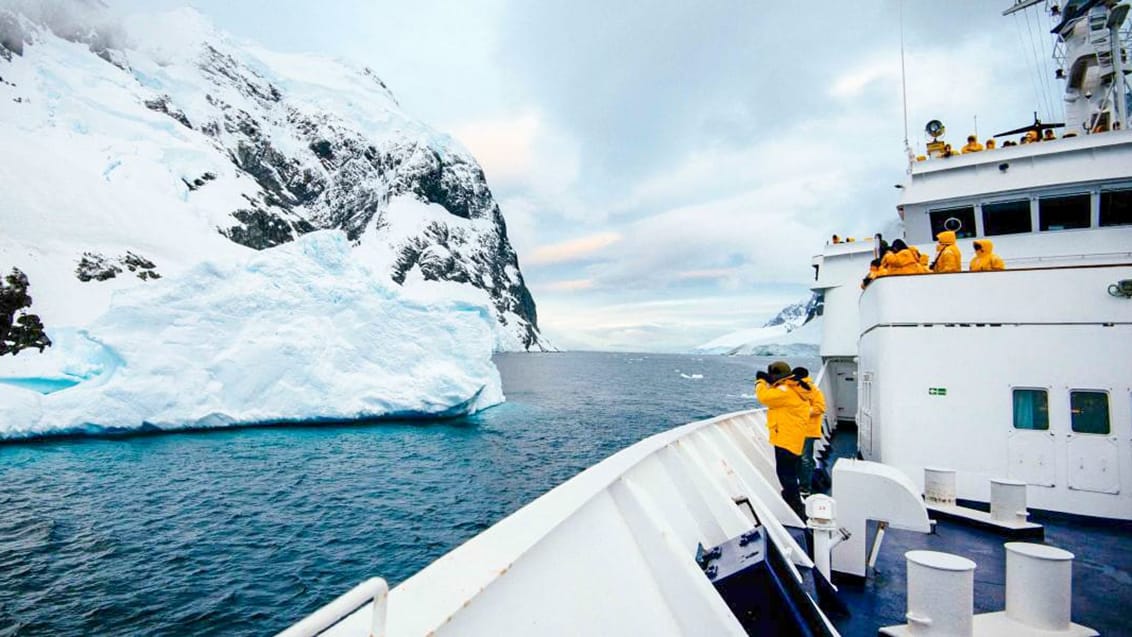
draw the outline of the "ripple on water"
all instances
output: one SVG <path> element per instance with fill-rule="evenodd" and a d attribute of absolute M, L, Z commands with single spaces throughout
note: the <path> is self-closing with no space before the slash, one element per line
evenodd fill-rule
<path fill-rule="evenodd" d="M 626 445 L 682 422 L 751 406 L 749 380 L 761 359 L 695 359 L 653 355 L 626 365 L 626 354 L 501 355 L 498 361 L 509 403 L 467 420 L 430 423 L 285 427 L 0 445 L 0 635 L 180 635 L 191 634 L 263 635 L 282 629 L 369 576 L 382 575 L 393 585 L 537 496 Z M 678 368 L 704 374 L 705 380 L 691 383 L 671 371 Z"/>

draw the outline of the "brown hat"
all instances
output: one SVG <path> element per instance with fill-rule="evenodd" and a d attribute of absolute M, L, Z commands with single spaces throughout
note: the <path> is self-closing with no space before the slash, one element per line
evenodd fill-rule
<path fill-rule="evenodd" d="M 788 363 L 781 361 L 775 361 L 768 366 L 768 374 L 777 379 L 782 378 L 791 374 L 792 370 Z"/>

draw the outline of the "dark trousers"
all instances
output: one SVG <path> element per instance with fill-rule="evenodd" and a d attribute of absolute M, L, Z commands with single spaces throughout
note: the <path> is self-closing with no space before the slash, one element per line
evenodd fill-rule
<path fill-rule="evenodd" d="M 813 452 L 815 438 L 806 438 L 804 447 L 800 461 L 800 468 L 798 477 L 802 489 L 808 492 L 811 490 L 812 479 L 815 463 Z"/>
<path fill-rule="evenodd" d="M 800 496 L 798 480 L 798 475 L 801 457 L 783 448 L 775 447 L 776 474 L 782 486 L 781 494 L 784 500 L 799 516 L 803 521 L 806 519 L 804 506 Z"/>

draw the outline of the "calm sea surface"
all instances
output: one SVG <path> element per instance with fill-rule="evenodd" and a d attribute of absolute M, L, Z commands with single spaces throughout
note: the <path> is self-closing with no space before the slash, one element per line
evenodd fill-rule
<path fill-rule="evenodd" d="M 542 493 L 625 446 L 678 424 L 753 406 L 753 375 L 768 359 L 596 353 L 506 354 L 497 357 L 508 402 L 471 418 L 453 421 L 263 428 L 103 439 L 76 439 L 0 445 L 0 635 L 175 635 L 194 634 L 265 635 L 286 627 L 367 577 L 383 576 L 392 586 Z M 816 369 L 816 360 L 790 361 Z"/>

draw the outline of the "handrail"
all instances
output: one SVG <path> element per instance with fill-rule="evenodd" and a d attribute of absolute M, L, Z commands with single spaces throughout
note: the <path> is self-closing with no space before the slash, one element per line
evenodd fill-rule
<path fill-rule="evenodd" d="M 315 637 L 336 624 L 372 600 L 373 610 L 370 627 L 370 637 L 385 637 L 386 602 L 389 590 L 385 579 L 375 577 L 364 581 L 294 625 L 279 633 L 276 637 Z"/>

